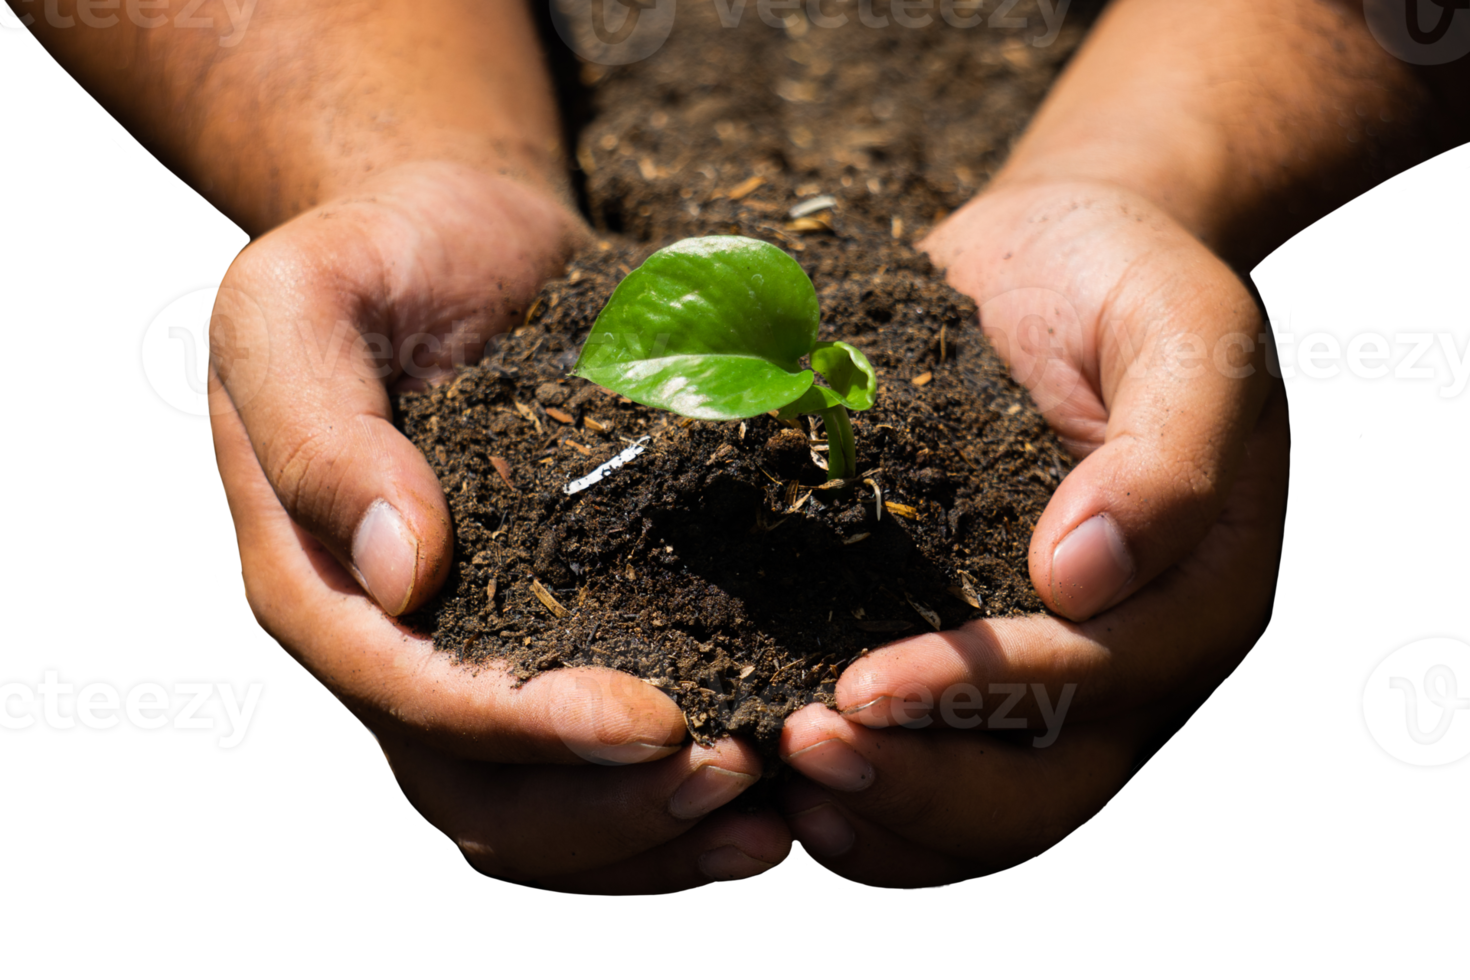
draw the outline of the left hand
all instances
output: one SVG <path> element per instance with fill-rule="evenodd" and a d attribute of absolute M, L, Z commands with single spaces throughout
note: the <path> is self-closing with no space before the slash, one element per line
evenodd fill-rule
<path fill-rule="evenodd" d="M 787 719 L 780 753 L 804 778 L 791 785 L 782 806 L 795 836 L 824 865 L 852 880 L 891 887 L 940 884 L 1001 870 L 1042 852 L 1095 814 L 1242 659 L 1269 621 L 1284 526 L 1289 445 L 1285 390 L 1266 370 L 1264 326 L 1251 295 L 1229 268 L 1162 210 L 1124 188 L 1101 182 L 1033 182 L 998 186 L 957 212 L 923 243 L 956 287 L 979 302 L 982 327 L 1080 462 L 1057 490 L 1033 533 L 1029 563 L 1033 584 L 1055 616 L 986 620 L 892 644 L 849 666 L 837 686 L 838 713 L 814 704 Z"/>

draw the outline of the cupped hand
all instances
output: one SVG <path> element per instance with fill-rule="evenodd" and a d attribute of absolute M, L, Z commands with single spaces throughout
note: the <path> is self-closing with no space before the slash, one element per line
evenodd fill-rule
<path fill-rule="evenodd" d="M 979 303 L 981 326 L 1080 462 L 1058 489 L 1033 532 L 1029 559 L 1032 582 L 1053 615 L 989 620 L 892 644 L 853 663 L 838 682 L 838 712 L 812 705 L 787 720 L 781 753 L 804 778 L 793 782 L 782 804 L 795 837 L 825 866 L 858 882 L 902 886 L 945 883 L 1002 869 L 1042 852 L 1095 814 L 1244 657 L 1270 620 L 1285 514 L 1290 439 L 1284 389 L 1267 368 L 1269 339 L 1252 295 L 1232 271 L 1162 210 L 1141 196 L 1106 183 L 1001 184 L 957 212 L 922 243 L 955 286 Z"/>
<path fill-rule="evenodd" d="M 599 892 L 667 891 L 762 872 L 785 858 L 791 839 L 778 816 L 725 807 L 761 776 L 760 759 L 748 746 L 728 740 L 707 748 L 689 744 L 682 713 L 664 693 L 627 675 L 599 669 L 558 670 L 519 686 L 502 670 L 467 671 L 392 618 L 421 605 L 442 584 L 454 551 L 446 502 L 428 462 L 391 423 L 390 391 L 433 382 L 479 356 L 492 336 L 519 321 L 543 280 L 557 270 L 585 231 L 555 196 L 527 183 L 447 164 L 423 164 L 384 174 L 350 197 L 308 211 L 254 242 L 237 258 L 220 290 L 211 327 L 211 410 L 217 460 L 237 531 L 247 595 L 259 622 L 377 735 L 405 795 L 484 874 L 551 888 Z"/>

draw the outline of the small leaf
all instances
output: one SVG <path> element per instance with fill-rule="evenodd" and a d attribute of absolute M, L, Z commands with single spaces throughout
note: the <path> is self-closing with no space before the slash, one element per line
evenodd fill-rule
<path fill-rule="evenodd" d="M 732 420 L 756 416 L 791 403 L 811 387 L 814 375 L 799 364 L 815 342 L 820 311 L 814 287 L 798 263 L 774 245 L 738 236 L 712 236 L 685 240 L 657 252 L 621 282 L 589 334 L 573 373 L 643 404 L 699 419 Z"/>
<path fill-rule="evenodd" d="M 811 363 L 814 370 L 822 374 L 834 390 L 839 401 L 849 410 L 862 411 L 871 408 L 877 391 L 876 374 L 866 356 L 853 346 L 843 341 L 816 343 L 811 352 Z"/>

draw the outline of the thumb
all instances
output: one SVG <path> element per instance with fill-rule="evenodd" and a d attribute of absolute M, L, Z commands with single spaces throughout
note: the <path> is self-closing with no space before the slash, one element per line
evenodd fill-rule
<path fill-rule="evenodd" d="M 1033 532 L 1029 561 L 1033 583 L 1051 610 L 1080 623 L 1126 599 L 1195 549 L 1219 516 L 1273 383 L 1266 371 L 1261 317 L 1253 299 L 1236 277 L 1223 270 L 1220 277 L 1186 277 L 1188 287 L 1167 286 L 1124 311 L 1099 337 L 1100 397 L 1106 413 L 1102 444 L 1086 456 L 1062 483 Z"/>
<path fill-rule="evenodd" d="M 452 557 L 453 537 L 447 504 L 436 475 L 416 447 L 393 426 L 389 387 L 425 382 L 479 356 L 488 338 L 518 318 L 545 278 L 559 269 L 580 227 L 553 199 L 508 180 L 437 165 L 386 176 L 374 194 L 308 211 L 255 242 L 236 259 L 221 290 L 211 327 L 211 359 L 269 483 L 289 516 L 324 545 L 388 614 L 394 617 L 422 605 L 444 583 Z"/>
<path fill-rule="evenodd" d="M 423 603 L 444 581 L 452 551 L 452 534 L 446 502 L 436 477 L 421 453 L 393 426 L 385 360 L 372 354 L 390 343 L 353 323 L 353 312 L 333 291 L 319 288 L 297 267 L 267 246 L 264 255 L 241 256 L 218 297 L 211 323 L 211 356 L 272 489 L 291 518 L 323 544 L 387 613 L 395 617 Z M 276 282 L 288 275 L 298 281 L 295 289 L 281 290 Z"/>
<path fill-rule="evenodd" d="M 388 386 L 400 372 L 397 336 L 411 333 L 393 321 L 395 302 L 372 244 L 374 227 L 339 211 L 331 222 L 291 223 L 250 245 L 234 262 L 216 301 L 210 332 L 212 362 L 245 427 L 252 448 L 274 492 L 291 518 L 320 542 L 350 571 L 359 584 L 392 617 L 421 605 L 442 585 L 452 557 L 453 537 L 446 501 L 435 475 L 420 452 L 393 425 Z M 421 345 L 436 325 L 414 322 L 411 340 Z"/>

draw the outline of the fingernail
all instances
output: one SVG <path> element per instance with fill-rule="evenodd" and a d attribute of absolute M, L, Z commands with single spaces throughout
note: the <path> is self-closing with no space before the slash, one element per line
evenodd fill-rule
<path fill-rule="evenodd" d="M 698 866 L 703 874 L 714 880 L 736 880 L 754 876 L 770 869 L 773 865 L 751 857 L 733 845 L 727 845 L 707 851 L 698 858 Z"/>
<path fill-rule="evenodd" d="M 933 707 L 933 700 L 909 700 L 889 695 L 882 695 L 867 702 L 845 710 L 841 713 L 851 721 L 869 728 L 904 727 L 924 727 L 929 723 Z"/>
<path fill-rule="evenodd" d="M 850 850 L 855 842 L 855 832 L 843 815 L 832 804 L 823 804 L 812 809 L 788 816 L 787 820 L 794 837 L 813 855 L 824 857 L 838 857 Z"/>
<path fill-rule="evenodd" d="M 701 767 L 684 781 L 669 802 L 669 811 L 676 820 L 691 820 L 703 816 L 731 801 L 756 781 L 756 776 L 732 771 L 710 765 Z"/>
<path fill-rule="evenodd" d="M 856 792 L 867 788 L 874 781 L 874 769 L 865 759 L 839 739 L 833 738 L 818 743 L 791 755 L 787 761 L 804 775 L 823 785 L 840 792 Z"/>
<path fill-rule="evenodd" d="M 889 695 L 883 695 L 864 703 L 842 711 L 843 715 L 856 723 L 875 728 L 888 727 L 895 723 L 892 716 L 892 702 L 897 700 Z"/>
<path fill-rule="evenodd" d="M 1134 567 L 1121 533 L 1115 523 L 1106 514 L 1098 514 L 1079 525 L 1058 545 L 1054 553 L 1052 571 L 1052 590 L 1054 603 L 1063 614 L 1075 621 L 1084 621 L 1108 605 L 1133 577 Z"/>
<path fill-rule="evenodd" d="M 354 533 L 351 553 L 354 576 L 390 617 L 400 615 L 407 607 L 412 597 L 418 553 L 418 544 L 398 511 L 387 501 L 378 498 L 369 508 Z"/>

